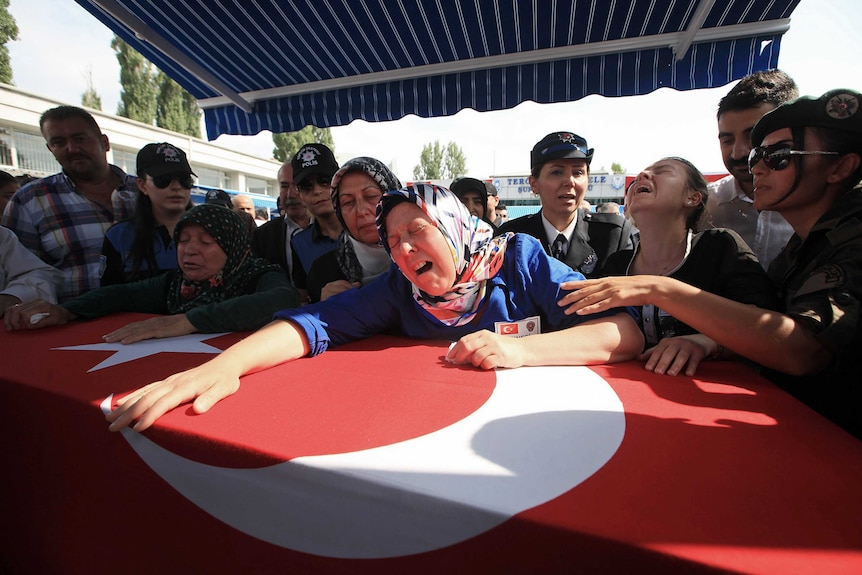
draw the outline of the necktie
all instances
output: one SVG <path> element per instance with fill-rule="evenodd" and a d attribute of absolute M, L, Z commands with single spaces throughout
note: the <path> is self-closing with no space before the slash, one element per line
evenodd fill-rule
<path fill-rule="evenodd" d="M 563 260 L 566 254 L 566 250 L 567 238 L 562 234 L 558 234 L 552 245 L 552 256 L 559 260 Z"/>

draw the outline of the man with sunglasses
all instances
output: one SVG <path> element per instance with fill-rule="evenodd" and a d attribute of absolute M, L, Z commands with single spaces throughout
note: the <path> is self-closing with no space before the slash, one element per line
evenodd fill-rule
<path fill-rule="evenodd" d="M 831 90 L 820 97 L 801 97 L 762 116 L 752 131 L 748 164 L 753 176 L 756 209 L 778 211 L 792 226 L 795 234 L 769 267 L 769 274 L 778 289 L 784 310 L 771 311 L 731 301 L 667 277 L 639 276 L 562 284 L 563 289 L 574 289 L 559 302 L 570 307 L 566 313 L 592 313 L 609 307 L 651 303 L 717 342 L 714 354 L 725 348 L 762 365 L 768 378 L 857 437 L 862 438 L 862 262 L 862 102 L 862 94 L 850 89 Z M 678 354 L 675 364 L 657 365 L 649 360 L 645 366 L 660 373 L 679 373 L 689 359 Z M 779 421 L 778 425 L 793 425 L 793 421 Z"/>
<path fill-rule="evenodd" d="M 781 215 L 773 211 L 756 209 L 754 205 L 753 179 L 748 169 L 747 159 L 751 149 L 750 134 L 757 121 L 767 112 L 786 102 L 798 97 L 798 89 L 793 79 L 781 70 L 774 69 L 756 72 L 741 79 L 719 102 L 717 117 L 720 147 L 724 163 L 730 175 L 710 185 L 707 210 L 712 227 L 729 228 L 737 232 L 749 246 L 765 269 L 786 243 L 792 233 L 792 228 Z"/>
<path fill-rule="evenodd" d="M 106 157 L 111 145 L 90 113 L 74 106 L 60 106 L 46 111 L 40 118 L 40 128 L 47 146 L 63 169 L 60 173 L 36 180 L 26 185 L 10 200 L 0 220 L 0 224 L 14 231 L 22 244 L 41 259 L 64 273 L 64 283 L 58 297 L 61 302 L 100 286 L 101 265 L 100 259 L 105 232 L 114 223 L 130 217 L 135 211 L 136 178 L 125 173 L 118 167 L 109 164 Z"/>
<path fill-rule="evenodd" d="M 313 262 L 319 257 L 335 249 L 343 227 L 335 213 L 331 197 L 331 179 L 340 167 L 331 149 L 320 143 L 309 143 L 301 147 L 291 160 L 294 181 L 299 192 L 300 199 L 306 206 L 313 219 L 312 225 L 294 235 L 291 240 L 292 258 L 292 278 L 295 286 L 299 291 L 302 302 L 307 302 L 306 278 Z"/>

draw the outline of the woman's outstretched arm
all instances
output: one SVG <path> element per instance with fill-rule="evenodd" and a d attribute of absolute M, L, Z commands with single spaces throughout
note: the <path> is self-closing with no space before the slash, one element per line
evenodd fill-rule
<path fill-rule="evenodd" d="M 220 400 L 234 393 L 239 389 L 241 376 L 258 371 L 305 356 L 310 349 L 305 336 L 292 322 L 276 320 L 232 346 L 204 364 L 145 386 L 118 401 L 117 407 L 106 416 L 111 431 L 116 431 L 133 424 L 135 431 L 143 431 L 168 411 L 184 403 L 191 402 L 196 413 L 204 413 Z"/>

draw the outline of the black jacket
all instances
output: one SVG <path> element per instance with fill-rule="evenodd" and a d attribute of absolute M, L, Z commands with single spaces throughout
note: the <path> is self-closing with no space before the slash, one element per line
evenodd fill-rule
<path fill-rule="evenodd" d="M 568 250 L 563 260 L 568 266 L 589 278 L 598 277 L 601 268 L 609 255 L 623 249 L 632 249 L 634 245 L 632 235 L 633 227 L 630 221 L 617 214 L 584 212 L 584 210 L 578 210 L 579 221 L 569 242 Z M 538 239 L 547 253 L 551 255 L 551 246 L 545 234 L 540 211 L 536 213 L 511 220 L 505 223 L 496 231 L 496 236 L 507 232 L 526 233 Z"/>

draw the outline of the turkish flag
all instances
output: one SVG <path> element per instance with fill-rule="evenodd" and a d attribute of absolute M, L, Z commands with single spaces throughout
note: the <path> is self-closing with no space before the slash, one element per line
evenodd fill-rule
<path fill-rule="evenodd" d="M 202 362 L 247 334 L 231 334 L 160 341 L 150 354 L 141 347 L 101 348 L 101 335 L 144 316 L 122 313 L 99 320 L 27 332 L 0 332 L 0 455 L 4 460 L 3 532 L 0 536 L 0 569 L 25 573 L 114 573 L 118 564 L 129 572 L 281 573 L 290 571 L 324 573 L 639 572 L 862 573 L 862 492 L 862 443 L 737 362 L 704 361 L 693 378 L 655 375 L 636 362 L 574 369 L 604 381 L 621 406 L 624 428 L 615 452 L 589 476 L 569 490 L 522 510 L 498 510 L 500 522 L 470 537 L 420 553 L 365 559 L 329 556 L 282 545 L 246 531 L 210 511 L 193 484 L 209 475 L 262 478 L 232 504 L 262 524 L 252 505 L 275 488 L 272 504 L 306 488 L 338 501 L 370 503 L 361 515 L 375 528 L 387 509 L 411 509 L 423 501 L 444 520 L 432 526 L 444 532 L 462 525 L 446 525 L 447 514 L 477 520 L 490 515 L 480 503 L 493 491 L 515 500 L 519 478 L 566 476 L 568 464 L 590 458 L 602 439 L 593 429 L 612 414 L 584 403 L 569 406 L 552 394 L 548 408 L 525 415 L 504 412 L 473 427 L 460 451 L 426 452 L 444 462 L 470 452 L 483 469 L 469 474 L 451 472 L 442 463 L 423 469 L 420 460 L 428 437 L 448 437 L 494 406 L 506 378 L 520 370 L 485 371 L 446 363 L 447 342 L 418 342 L 395 338 L 374 338 L 243 377 L 239 391 L 199 416 L 186 404 L 169 412 L 144 434 L 111 434 L 98 406 L 113 393 L 116 397 Z M 278 516 L 272 532 L 340 543 L 339 533 L 318 530 L 298 506 Z M 579 439 L 557 442 L 566 452 L 550 463 L 541 459 L 547 444 L 574 424 L 584 427 Z M 407 487 L 425 482 L 467 489 L 458 501 Z M 527 401 L 555 377 L 538 375 L 515 385 Z M 265 481 L 267 471 L 296 461 L 297 478 L 273 484 Z M 373 459 L 374 452 L 409 445 L 402 453 L 420 461 L 402 468 L 400 458 Z M 163 454 L 168 470 L 160 469 L 138 443 Z M 169 476 L 174 460 L 199 475 Z M 319 517 L 319 524 L 338 530 L 338 506 L 331 517 Z M 432 523 L 432 512 L 407 517 L 419 527 Z M 582 387 L 580 376 L 559 382 L 561 389 Z M 337 467 L 315 467 L 317 460 L 337 456 Z M 523 437 L 543 438 L 524 447 Z M 368 479 L 386 473 L 386 482 Z"/>
<path fill-rule="evenodd" d="M 500 333 L 503 335 L 517 335 L 519 332 L 519 324 L 515 323 L 500 324 Z"/>

